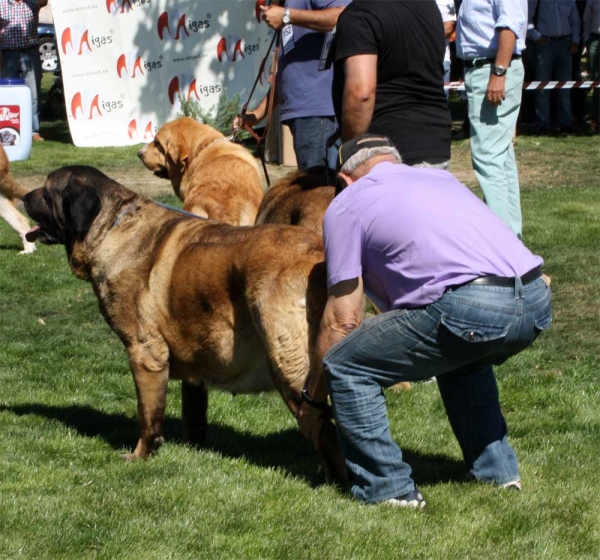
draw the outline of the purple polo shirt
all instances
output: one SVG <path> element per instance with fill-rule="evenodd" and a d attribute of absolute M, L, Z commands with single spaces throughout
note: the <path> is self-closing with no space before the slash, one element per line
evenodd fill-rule
<path fill-rule="evenodd" d="M 293 34 L 293 40 L 285 47 L 280 45 L 280 55 L 277 75 L 281 122 L 293 118 L 314 117 L 334 117 L 332 93 L 333 68 L 319 71 L 320 59 L 326 34 L 292 24 Z M 286 7 L 291 9 L 312 10 L 320 10 L 336 7 L 345 7 L 351 0 L 287 0 Z"/>
<path fill-rule="evenodd" d="M 492 275 L 507 277 L 520 276 L 543 263 L 543 259 L 531 253 L 506 224 L 502 221 L 474 194 L 449 172 L 432 169 L 414 168 L 401 164 L 384 162 L 375 166 L 369 174 L 349 186 L 333 200 L 325 214 L 323 224 L 328 280 L 328 288 L 342 281 L 362 276 L 365 292 L 381 310 L 420 307 L 439 300 L 448 287 L 462 284 L 481 276 Z"/>

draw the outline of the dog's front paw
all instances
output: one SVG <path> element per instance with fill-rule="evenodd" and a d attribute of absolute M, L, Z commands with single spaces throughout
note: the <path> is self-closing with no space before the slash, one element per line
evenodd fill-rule
<path fill-rule="evenodd" d="M 164 443 L 164 438 L 161 436 L 155 438 L 149 442 L 140 439 L 133 453 L 122 454 L 122 458 L 126 460 L 131 461 L 142 459 L 146 459 L 158 451 L 159 447 Z"/>

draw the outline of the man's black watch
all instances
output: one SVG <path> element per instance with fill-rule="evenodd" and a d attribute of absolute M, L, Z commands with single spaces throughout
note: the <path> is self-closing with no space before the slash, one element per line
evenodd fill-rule
<path fill-rule="evenodd" d="M 502 66 L 494 66 L 492 70 L 492 73 L 497 76 L 501 77 L 506 75 L 508 69 Z"/>

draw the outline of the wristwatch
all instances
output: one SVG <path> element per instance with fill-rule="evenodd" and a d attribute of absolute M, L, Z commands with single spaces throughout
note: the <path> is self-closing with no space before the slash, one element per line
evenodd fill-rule
<path fill-rule="evenodd" d="M 282 21 L 284 25 L 287 25 L 291 23 L 290 10 L 287 8 L 285 8 L 283 12 Z"/>
<path fill-rule="evenodd" d="M 494 66 L 492 70 L 492 73 L 497 76 L 501 77 L 506 75 L 507 71 L 508 70 L 504 67 L 502 66 Z"/>

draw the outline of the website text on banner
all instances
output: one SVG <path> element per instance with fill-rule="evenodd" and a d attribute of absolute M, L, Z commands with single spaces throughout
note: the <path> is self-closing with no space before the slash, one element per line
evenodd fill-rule
<path fill-rule="evenodd" d="M 260 21 L 260 7 L 266 0 L 52 0 L 52 7 L 61 66 L 70 131 L 75 145 L 84 147 L 121 146 L 149 142 L 162 124 L 176 118 L 183 98 L 197 101 L 205 113 L 216 107 L 222 94 L 230 98 L 239 93 L 243 102 L 260 71 L 261 77 L 255 94 L 259 100 L 268 90 L 269 62 L 260 68 L 272 35 L 268 26 Z"/>

